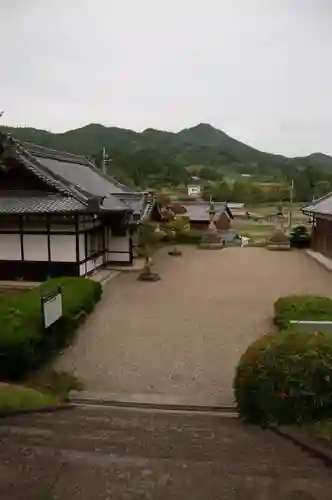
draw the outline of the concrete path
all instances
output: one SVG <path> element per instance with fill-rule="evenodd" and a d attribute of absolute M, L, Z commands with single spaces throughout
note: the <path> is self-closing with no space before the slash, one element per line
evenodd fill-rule
<path fill-rule="evenodd" d="M 155 269 L 165 278 L 157 283 L 139 283 L 135 274 L 124 274 L 107 284 L 102 301 L 79 333 L 76 344 L 59 359 L 58 368 L 73 371 L 83 380 L 87 392 L 98 397 L 104 397 L 188 404 L 233 405 L 232 381 L 236 364 L 241 354 L 251 341 L 270 330 L 273 303 L 280 295 L 310 293 L 332 295 L 332 274 L 300 252 L 270 252 L 263 248 L 234 248 L 218 251 L 206 251 L 185 247 L 182 258 L 172 258 L 163 250 L 157 257 Z"/>

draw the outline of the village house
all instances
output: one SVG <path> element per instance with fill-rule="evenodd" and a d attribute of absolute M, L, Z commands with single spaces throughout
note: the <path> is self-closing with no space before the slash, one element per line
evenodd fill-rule
<path fill-rule="evenodd" d="M 189 184 L 187 187 L 188 196 L 192 196 L 193 198 L 198 197 L 200 197 L 201 193 L 201 186 L 198 184 Z"/>
<path fill-rule="evenodd" d="M 320 253 L 325 256 L 332 259 L 332 192 L 313 202 L 309 205 L 303 208 L 302 207 L 302 212 L 312 218 L 311 246 L 314 251 Z"/>
<path fill-rule="evenodd" d="M 248 211 L 246 208 L 245 203 L 235 202 L 229 202 L 228 205 L 228 207 L 232 213 L 233 217 L 236 218 L 247 218 L 248 216 Z"/>
<path fill-rule="evenodd" d="M 28 143 L 21 143 L 7 134 L 0 133 L 0 280 L 16 280 L 41 281 L 53 276 L 87 276 L 102 266 L 111 264 L 132 265 L 134 258 L 134 236 L 139 224 L 151 217 L 156 208 L 155 199 L 151 193 L 138 192 L 117 182 L 108 176 L 85 157 L 49 149 Z"/>
<path fill-rule="evenodd" d="M 199 202 L 191 201 L 179 204 L 174 204 L 172 207 L 175 212 L 189 218 L 190 228 L 195 230 L 204 231 L 208 229 L 210 222 L 210 213 L 211 209 L 215 211 L 215 225 L 219 231 L 227 231 L 231 229 L 233 216 L 226 202 L 218 202 L 212 203 L 203 201 Z"/>

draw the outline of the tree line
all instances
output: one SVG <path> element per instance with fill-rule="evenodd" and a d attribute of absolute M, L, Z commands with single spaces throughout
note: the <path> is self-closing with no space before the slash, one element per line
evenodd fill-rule
<path fill-rule="evenodd" d="M 228 183 L 220 169 L 205 167 L 194 173 L 200 178 L 199 182 L 204 186 L 203 197 L 208 200 L 212 196 L 215 201 L 223 200 L 238 201 L 249 203 L 257 203 L 281 201 L 289 200 L 290 194 L 290 187 L 293 180 L 294 184 L 294 201 L 307 202 L 324 195 L 332 190 L 332 172 L 317 167 L 296 165 L 286 165 L 269 176 L 269 182 L 261 182 L 259 178 L 266 180 L 267 176 L 263 168 L 260 174 L 250 177 L 239 178 L 232 183 Z M 167 152 L 160 152 L 151 148 L 137 151 L 124 152 L 123 150 L 113 150 L 108 152 L 111 159 L 107 166 L 109 173 L 115 177 L 118 181 L 130 186 L 143 189 L 150 188 L 158 190 L 166 185 L 176 187 L 192 182 L 193 171 L 181 164 L 171 151 Z M 100 156 L 95 155 L 96 163 L 100 162 Z"/>

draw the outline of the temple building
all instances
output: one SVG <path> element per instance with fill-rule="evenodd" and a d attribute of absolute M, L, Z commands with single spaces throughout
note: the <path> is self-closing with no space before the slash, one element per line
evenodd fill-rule
<path fill-rule="evenodd" d="M 57 276 L 86 276 L 94 272 L 100 267 L 112 264 L 132 265 L 134 258 L 133 237 L 139 224 L 151 217 L 156 207 L 154 196 L 150 193 L 138 192 L 117 182 L 102 171 L 90 160 L 85 157 L 50 149 L 27 143 L 22 143 L 5 133 L 0 133 L 0 280 L 17 280 L 40 281 Z"/>

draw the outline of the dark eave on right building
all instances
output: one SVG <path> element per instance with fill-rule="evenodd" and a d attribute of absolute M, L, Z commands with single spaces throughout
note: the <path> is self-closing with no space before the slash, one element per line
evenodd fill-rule
<path fill-rule="evenodd" d="M 316 200 L 309 205 L 305 206 L 301 210 L 304 214 L 316 216 L 317 215 L 332 217 L 332 193 L 329 193 L 324 196 Z"/>

